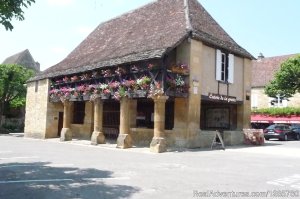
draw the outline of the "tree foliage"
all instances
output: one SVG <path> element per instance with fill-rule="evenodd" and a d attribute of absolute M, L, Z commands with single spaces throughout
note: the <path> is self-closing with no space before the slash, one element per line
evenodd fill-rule
<path fill-rule="evenodd" d="M 291 58 L 282 63 L 281 66 L 280 70 L 275 73 L 275 77 L 265 88 L 265 92 L 268 96 L 272 97 L 276 97 L 278 95 L 289 98 L 289 97 L 293 96 L 296 92 L 300 92 L 300 55 Z"/>
<path fill-rule="evenodd" d="M 35 0 L 1 0 L 0 7 L 0 23 L 4 26 L 6 30 L 11 30 L 13 29 L 13 25 L 11 23 L 12 19 L 16 19 L 17 20 L 22 21 L 25 19 L 24 16 L 24 10 L 23 12 L 24 7 L 26 8 L 32 4 L 33 3 L 35 3 Z"/>
<path fill-rule="evenodd" d="M 8 104 L 13 106 L 16 107 L 24 106 L 25 104 L 26 90 L 26 81 L 31 77 L 34 75 L 34 71 L 19 65 L 0 65 L 0 115 L 2 115 L 3 114 L 4 106 Z M 1 118 L 0 116 L 0 120 L 1 122 Z"/>

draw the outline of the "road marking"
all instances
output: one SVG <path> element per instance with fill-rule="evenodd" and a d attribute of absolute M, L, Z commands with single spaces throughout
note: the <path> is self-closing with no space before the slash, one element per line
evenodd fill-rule
<path fill-rule="evenodd" d="M 29 156 L 27 157 L 14 157 L 0 158 L 0 160 L 4 160 L 17 159 L 35 159 L 40 157 L 36 156 Z"/>

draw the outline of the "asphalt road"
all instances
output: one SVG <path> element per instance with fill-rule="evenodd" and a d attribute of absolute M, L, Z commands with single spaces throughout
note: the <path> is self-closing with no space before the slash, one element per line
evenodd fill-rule
<path fill-rule="evenodd" d="M 29 139 L 10 135 L 0 135 L 0 199 L 67 199 L 72 198 L 89 199 L 122 198 L 133 198 L 137 199 L 158 198 L 182 199 L 189 198 L 300 198 L 300 141 L 268 141 L 265 146 L 257 147 L 249 147 L 243 146 L 228 148 L 224 150 L 203 150 L 175 151 L 159 154 L 150 153 L 147 148 L 135 148 L 127 150 L 117 149 L 113 145 L 91 146 L 88 142 L 80 141 L 61 143 L 58 139 L 42 140 Z"/>

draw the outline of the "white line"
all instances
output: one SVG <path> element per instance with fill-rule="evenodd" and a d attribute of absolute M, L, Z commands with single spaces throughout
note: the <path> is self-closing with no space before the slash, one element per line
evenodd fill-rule
<path fill-rule="evenodd" d="M 69 181 L 74 181 L 71 179 L 44 179 L 40 180 L 18 180 L 4 181 L 0 181 L 0 184 L 5 184 L 18 183 L 39 182 L 54 182 Z"/>
<path fill-rule="evenodd" d="M 35 159 L 40 157 L 36 156 L 29 156 L 27 157 L 14 157 L 0 158 L 0 160 L 4 160 L 15 159 Z"/>

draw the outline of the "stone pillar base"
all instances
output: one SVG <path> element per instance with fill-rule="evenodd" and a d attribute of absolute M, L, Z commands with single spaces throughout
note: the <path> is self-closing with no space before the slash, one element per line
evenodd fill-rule
<path fill-rule="evenodd" d="M 130 135 L 128 134 L 119 134 L 119 135 L 117 139 L 117 148 L 123 148 L 121 149 L 131 148 L 132 146 L 132 139 Z"/>
<path fill-rule="evenodd" d="M 167 144 L 165 138 L 159 137 L 154 137 L 151 142 L 150 145 L 150 151 L 155 153 L 159 153 L 166 152 L 167 148 Z"/>
<path fill-rule="evenodd" d="M 62 128 L 61 132 L 60 141 L 71 141 L 72 139 L 72 133 L 70 128 Z"/>
<path fill-rule="evenodd" d="M 106 143 L 105 141 L 105 137 L 103 133 L 98 131 L 94 131 L 92 134 L 91 139 L 91 144 L 94 145 L 100 144 L 104 144 Z"/>

